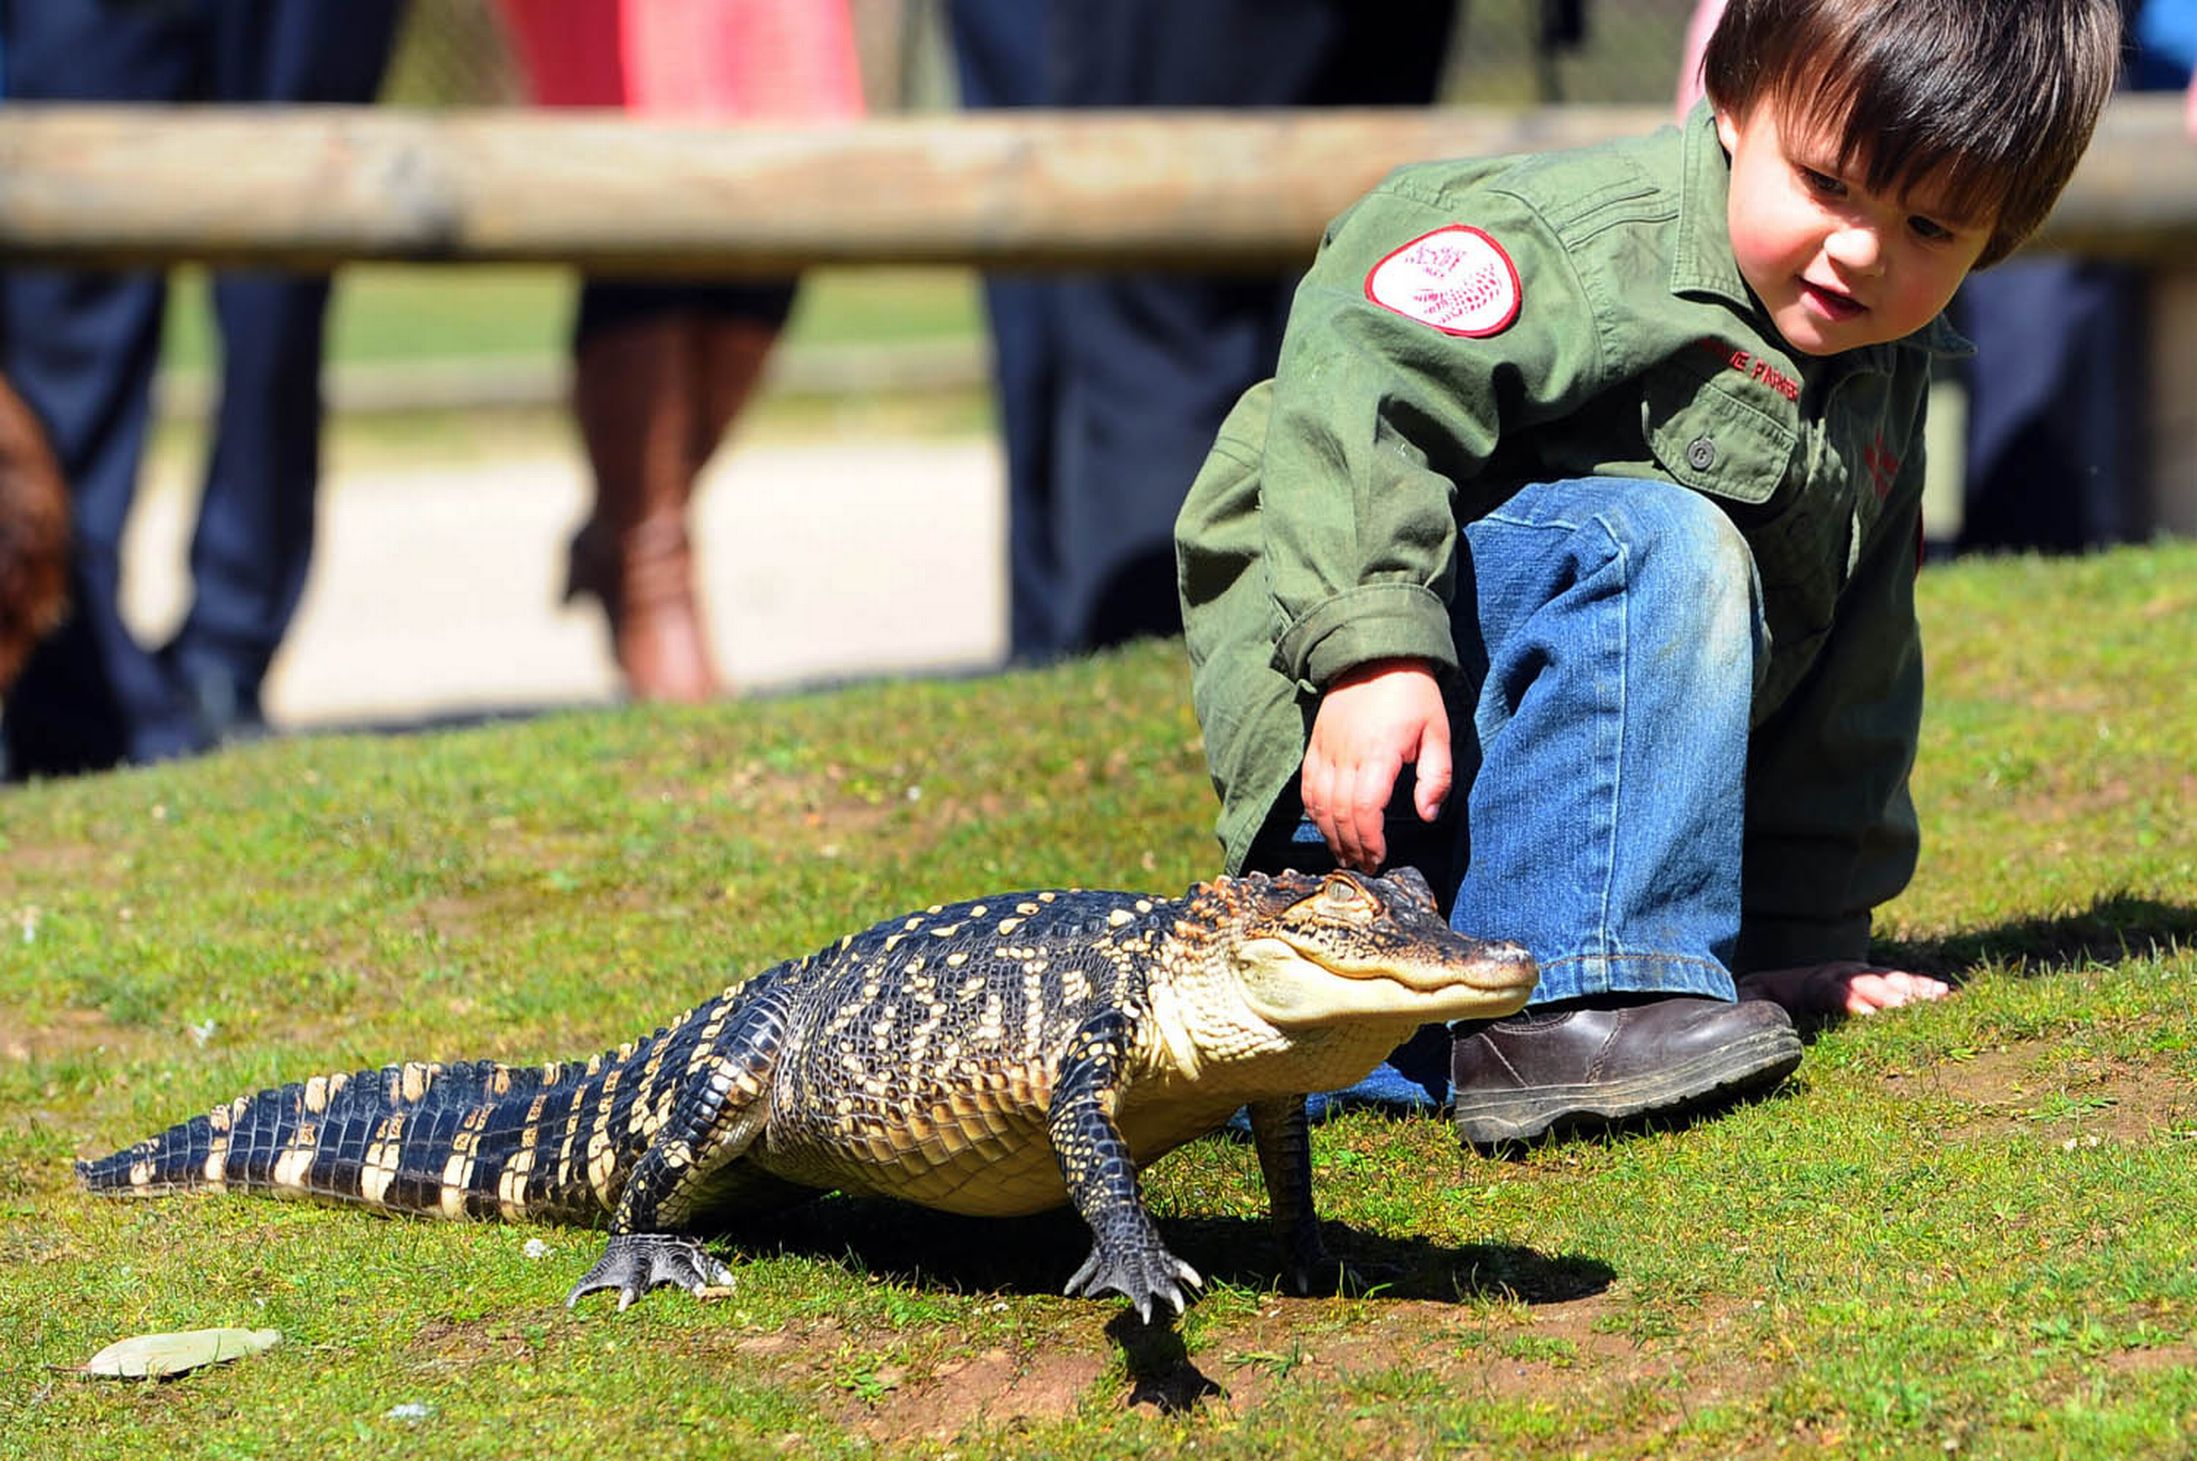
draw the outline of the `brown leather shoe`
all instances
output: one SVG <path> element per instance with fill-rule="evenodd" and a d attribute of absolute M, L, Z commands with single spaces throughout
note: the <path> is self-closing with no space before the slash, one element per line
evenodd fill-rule
<path fill-rule="evenodd" d="M 1803 1055 L 1799 1038 L 1783 1008 L 1765 1001 L 1736 1004 L 1710 998 L 1678 996 L 1613 1007 L 1528 1011 L 1459 1036 L 1452 1047 L 1454 1118 L 1463 1142 L 1485 1148 L 1641 1117 L 1685 1115 L 1773 1085 L 1794 1071 Z"/>

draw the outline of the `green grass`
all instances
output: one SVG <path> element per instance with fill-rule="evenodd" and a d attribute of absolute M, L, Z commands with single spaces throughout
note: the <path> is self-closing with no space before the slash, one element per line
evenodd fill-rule
<path fill-rule="evenodd" d="M 574 294 L 571 271 L 540 267 L 359 265 L 340 273 L 331 308 L 327 356 L 332 364 L 553 359 L 566 349 Z M 789 345 L 885 344 L 973 337 L 982 327 L 975 276 L 964 269 L 813 270 L 804 282 L 786 338 Z M 204 372 L 216 350 L 205 275 L 201 270 L 180 270 L 171 300 L 164 354 L 169 365 L 187 372 Z"/>
<path fill-rule="evenodd" d="M 333 367 L 394 368 L 413 363 L 481 371 L 550 369 L 567 349 L 574 295 L 570 271 L 523 267 L 421 267 L 362 265 L 343 272 L 331 309 L 327 357 Z M 784 350 L 976 343 L 984 326 L 976 276 L 963 269 L 880 269 L 813 270 L 805 279 L 780 347 Z M 427 410 L 332 412 L 325 446 L 331 479 L 353 470 L 418 470 L 423 462 L 446 468 L 576 449 L 573 425 L 561 399 L 538 403 Z M 978 380 L 959 388 L 894 391 L 763 392 L 736 424 L 742 442 L 964 435 L 994 430 L 996 407 L 987 384 Z M 179 377 L 202 381 L 216 351 L 203 271 L 178 270 L 164 340 L 164 362 Z M 208 449 L 206 420 L 187 413 L 162 418 L 153 437 L 152 461 L 172 479 L 196 482 Z"/>
<path fill-rule="evenodd" d="M 1441 1123 L 1348 1118 L 1317 1134 L 1320 1199 L 1338 1248 L 1388 1281 L 1369 1297 L 1301 1300 L 1277 1294 L 1249 1150 L 1204 1142 L 1155 1166 L 1147 1186 L 1172 1243 L 1214 1282 L 1177 1326 L 1145 1334 L 1114 1305 L 1054 1296 L 1084 1248 L 1072 1219 L 991 1223 L 836 1201 L 742 1239 L 737 1292 L 710 1304 L 661 1293 L 626 1314 L 558 1302 L 600 1242 L 591 1232 L 417 1223 L 255 1199 L 95 1202 L 72 1189 L 67 1163 L 278 1078 L 410 1057 L 575 1055 L 629 1038 L 741 972 L 905 907 L 963 894 L 1068 882 L 1174 889 L 1211 867 L 1208 790 L 1176 645 L 1151 645 L 1058 670 L 955 683 L 891 684 L 687 712 L 594 713 L 421 737 L 304 739 L 0 798 L 0 1456 L 514 1455 L 1401 1456 L 2186 1456 L 2197 1442 L 2197 828 L 2197 545 L 2055 562 L 1970 563 L 1925 575 L 1934 700 L 1917 780 L 1928 846 L 1916 887 L 1883 920 L 1893 951 L 1965 981 L 1947 1004 L 1822 1032 L 1780 1095 L 1690 1127 L 1549 1147 L 1508 1163 L 1462 1157 Z M 66 1370 L 126 1334 L 219 1324 L 283 1330 L 270 1353 L 160 1385 L 87 1381 Z"/>

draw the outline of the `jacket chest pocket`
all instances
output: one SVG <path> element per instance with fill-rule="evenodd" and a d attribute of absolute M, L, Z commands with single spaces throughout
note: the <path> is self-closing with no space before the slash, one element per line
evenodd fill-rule
<path fill-rule="evenodd" d="M 1642 431 L 1649 449 L 1666 474 L 1681 484 L 1742 507 L 1759 508 L 1769 504 L 1786 477 L 1792 461 L 1798 435 L 1795 425 L 1749 402 L 1724 379 L 1703 376 L 1678 364 L 1667 364 L 1651 372 L 1646 379 L 1642 405 Z"/>
<path fill-rule="evenodd" d="M 1747 398 L 1766 388 L 1741 378 L 1706 377 L 1675 362 L 1649 373 L 1642 405 L 1644 439 L 1660 467 L 1675 481 L 1721 500 L 1755 555 L 1757 570 L 1772 599 L 1772 620 L 1790 615 L 1814 630 L 1827 621 L 1845 571 L 1850 524 L 1843 505 L 1829 500 L 1839 494 L 1814 491 L 1799 456 L 1800 436 L 1797 421 L 1778 415 Z"/>

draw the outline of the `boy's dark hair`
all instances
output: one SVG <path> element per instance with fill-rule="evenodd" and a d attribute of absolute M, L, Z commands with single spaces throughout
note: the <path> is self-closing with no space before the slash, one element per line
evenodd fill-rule
<path fill-rule="evenodd" d="M 1767 101 L 1785 123 L 1839 139 L 1840 170 L 1859 168 L 1869 191 L 1897 196 L 1928 180 L 1957 216 L 1996 219 L 1979 267 L 2005 257 L 2043 222 L 2084 152 L 2118 69 L 2123 29 L 2118 0 L 1730 0 L 1703 55 L 1704 82 L 1712 104 L 1739 117 Z"/>

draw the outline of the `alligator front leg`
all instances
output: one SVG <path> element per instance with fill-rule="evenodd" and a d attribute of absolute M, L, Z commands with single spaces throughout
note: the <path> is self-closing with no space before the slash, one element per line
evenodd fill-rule
<path fill-rule="evenodd" d="M 1178 1315 L 1185 1305 L 1184 1285 L 1195 1288 L 1204 1282 L 1195 1270 L 1168 1251 L 1143 1205 L 1132 1155 L 1115 1122 L 1118 1083 L 1130 1044 L 1128 1020 L 1117 1012 L 1096 1017 L 1079 1030 L 1057 1076 L 1048 1116 L 1049 1133 L 1071 1201 L 1094 1233 L 1093 1251 L 1064 1288 L 1067 1294 L 1093 1297 L 1112 1291 L 1127 1297 L 1147 1324 L 1155 1301 L 1166 1301 Z"/>

